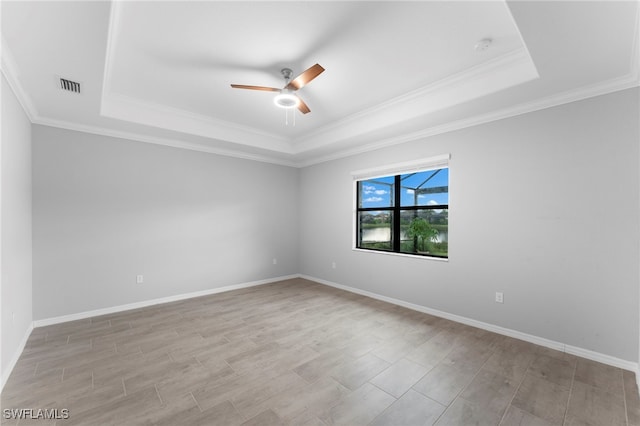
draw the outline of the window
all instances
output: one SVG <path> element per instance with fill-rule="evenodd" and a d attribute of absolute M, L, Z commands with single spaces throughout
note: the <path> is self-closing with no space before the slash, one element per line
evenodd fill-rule
<path fill-rule="evenodd" d="M 355 248 L 362 249 L 443 258 L 448 258 L 449 171 L 448 162 L 442 163 L 442 158 L 438 158 L 420 162 L 420 167 L 409 167 L 409 171 L 400 168 L 393 174 L 364 177 L 360 176 L 374 173 L 355 172 L 356 177 Z M 430 166 L 426 163 L 435 163 Z"/>

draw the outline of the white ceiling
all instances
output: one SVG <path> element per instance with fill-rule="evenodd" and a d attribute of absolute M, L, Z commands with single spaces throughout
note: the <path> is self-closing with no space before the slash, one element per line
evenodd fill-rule
<path fill-rule="evenodd" d="M 34 123 L 285 164 L 301 166 L 605 93 L 639 85 L 638 58 L 639 1 L 524 1 L 296 2 L 140 1 L 17 2 L 1 1 L 2 70 Z M 296 75 L 317 62 L 327 70 L 298 92 L 312 110 L 309 114 L 290 113 L 286 124 L 284 111 L 273 104 L 274 93 L 232 89 L 230 83 L 284 87 L 280 70 L 288 66 Z M 58 86 L 59 76 L 82 83 L 81 95 L 61 91 Z M 489 50 L 477 51 L 474 45 L 483 38 L 493 39 Z"/>

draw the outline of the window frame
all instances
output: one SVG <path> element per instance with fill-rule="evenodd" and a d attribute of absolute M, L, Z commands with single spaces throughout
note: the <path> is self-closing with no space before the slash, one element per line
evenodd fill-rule
<path fill-rule="evenodd" d="M 449 261 L 449 255 L 448 250 L 446 257 L 437 255 L 418 253 L 401 252 L 400 242 L 399 236 L 402 211 L 439 209 L 446 208 L 448 212 L 451 201 L 450 196 L 447 205 L 427 206 L 423 205 L 413 206 L 402 206 L 400 200 L 402 188 L 401 183 L 401 175 L 447 168 L 449 173 L 448 184 L 450 188 L 450 153 L 438 156 L 420 159 L 415 161 L 393 164 L 381 167 L 351 172 L 353 179 L 352 250 L 357 251 L 432 260 L 443 261 Z M 393 213 L 392 228 L 392 245 L 391 250 L 358 247 L 359 215 L 361 211 L 388 211 Z M 359 203 L 360 197 L 359 190 L 360 182 L 385 177 L 394 177 L 394 187 L 393 202 L 391 207 L 382 207 L 360 208 Z"/>

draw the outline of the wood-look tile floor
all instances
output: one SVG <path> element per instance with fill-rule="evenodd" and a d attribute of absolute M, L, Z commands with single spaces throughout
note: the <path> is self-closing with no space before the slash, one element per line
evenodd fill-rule
<path fill-rule="evenodd" d="M 310 425 L 572 425 L 625 426 L 640 425 L 640 403 L 633 373 L 301 279 L 293 280 L 35 329 L 2 394 L 3 424 L 72 425 Z M 58 409 L 58 418 L 68 411 L 68 419 L 6 420 L 6 409 L 44 409 Z"/>

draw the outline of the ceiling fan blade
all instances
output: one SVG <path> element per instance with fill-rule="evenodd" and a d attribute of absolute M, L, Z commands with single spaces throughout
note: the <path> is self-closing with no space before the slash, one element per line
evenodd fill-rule
<path fill-rule="evenodd" d="M 282 89 L 275 88 L 262 86 L 241 85 L 235 84 L 231 84 L 232 89 L 233 88 L 242 89 L 254 90 L 263 91 L 280 92 Z"/>
<path fill-rule="evenodd" d="M 321 66 L 319 64 L 315 64 L 292 80 L 285 88 L 292 90 L 298 90 L 303 87 L 322 73 L 325 69 Z"/>
<path fill-rule="evenodd" d="M 298 109 L 302 114 L 306 114 L 310 112 L 310 110 L 309 108 L 303 100 L 299 97 L 298 98 L 299 100 Z"/>

